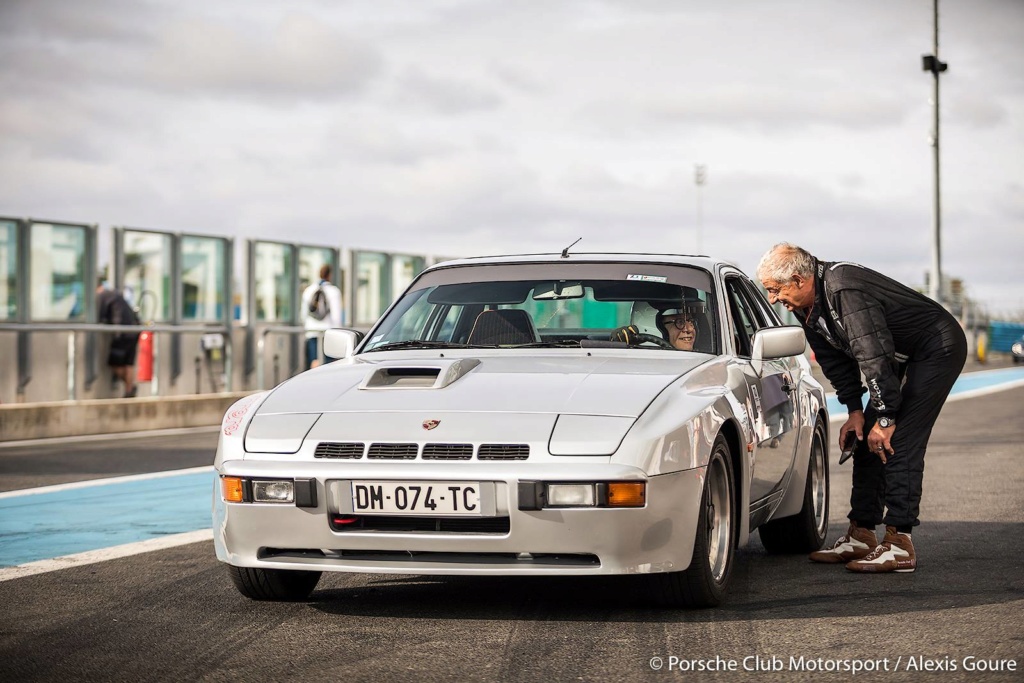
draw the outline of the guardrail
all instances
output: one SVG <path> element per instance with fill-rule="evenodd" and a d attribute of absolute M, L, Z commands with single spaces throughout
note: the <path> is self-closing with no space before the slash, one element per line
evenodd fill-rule
<path fill-rule="evenodd" d="M 89 387 L 94 380 L 97 362 L 94 335 L 127 332 L 220 334 L 223 338 L 225 391 L 234 392 L 235 379 L 233 372 L 236 356 L 232 333 L 246 331 L 244 365 L 241 390 L 248 390 L 251 385 L 247 378 L 255 371 L 255 391 L 270 388 L 281 381 L 275 364 L 274 383 L 268 388 L 265 353 L 268 337 L 274 333 L 302 339 L 307 332 L 304 326 L 286 325 L 264 325 L 236 327 L 216 323 L 194 324 L 166 324 L 120 325 L 95 323 L 41 322 L 29 323 L 0 322 L 0 333 L 11 332 L 20 334 L 43 333 L 67 333 L 67 400 L 79 399 L 77 371 L 80 362 L 86 367 L 85 387 Z M 17 353 L 18 393 L 31 381 L 32 358 L 26 344 L 19 343 Z M 159 395 L 160 371 L 160 335 L 153 334 L 153 372 L 150 386 L 152 395 Z M 305 354 L 301 342 L 298 346 L 298 362 L 289 367 L 287 372 L 291 373 L 301 366 Z M 89 334 L 85 342 L 84 360 L 79 358 L 79 342 L 77 335 L 83 333 Z M 324 360 L 321 342 L 318 347 L 320 362 Z"/>
<path fill-rule="evenodd" d="M 68 333 L 67 350 L 67 400 L 76 400 L 78 392 L 76 376 L 77 362 L 77 334 L 82 333 L 155 332 L 221 334 L 224 339 L 224 357 L 226 381 L 226 391 L 232 391 L 233 346 L 230 327 L 222 324 L 181 324 L 121 325 L 98 323 L 41 322 L 33 323 L 10 323 L 0 322 L 0 332 L 32 333 L 37 332 Z M 19 384 L 19 389 L 23 388 L 31 378 L 31 356 L 20 347 L 17 356 Z M 158 381 L 159 337 L 155 336 L 153 354 L 153 393 L 158 394 Z M 87 354 L 91 343 L 87 342 Z"/>

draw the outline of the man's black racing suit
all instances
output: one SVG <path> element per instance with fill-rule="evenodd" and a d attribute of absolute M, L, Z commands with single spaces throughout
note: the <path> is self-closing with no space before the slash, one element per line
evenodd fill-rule
<path fill-rule="evenodd" d="M 907 527 L 917 524 L 922 488 L 925 450 L 935 421 L 966 360 L 967 341 L 958 321 L 937 302 L 871 269 L 852 263 L 815 261 L 815 302 L 802 324 L 822 370 L 849 411 L 861 410 L 865 382 L 869 393 L 869 404 L 865 413 L 864 438 L 854 456 L 850 519 L 869 527 L 884 521 L 888 526 Z M 892 418 L 897 423 L 890 442 L 895 453 L 887 456 L 887 464 L 866 449 L 866 435 L 880 415 Z"/>

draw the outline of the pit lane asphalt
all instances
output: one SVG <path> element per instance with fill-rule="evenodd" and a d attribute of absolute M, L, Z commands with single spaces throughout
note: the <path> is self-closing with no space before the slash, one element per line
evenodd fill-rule
<path fill-rule="evenodd" d="M 933 434 L 928 456 L 921 526 L 914 536 L 920 559 L 920 570 L 910 575 L 859 576 L 838 567 L 812 565 L 803 558 L 766 556 L 756 536 L 741 550 L 726 605 L 714 610 L 664 610 L 643 605 L 644 594 L 632 580 L 453 578 L 326 574 L 309 602 L 297 604 L 252 603 L 237 594 L 206 542 L 1 582 L 0 675 L 4 680 L 283 680 L 297 677 L 362 681 L 409 680 L 816 680 L 850 676 L 789 670 L 789 656 L 838 660 L 901 659 L 900 671 L 875 673 L 866 680 L 918 680 L 921 673 L 906 670 L 908 656 L 922 656 L 959 669 L 934 673 L 935 680 L 1020 680 L 1024 661 L 1024 444 L 1024 388 L 948 403 Z M 210 463 L 217 434 L 212 433 L 174 436 L 157 449 L 153 437 L 52 447 L 50 468 L 19 482 L 27 486 Z M 649 661 L 655 657 L 709 661 L 717 656 L 740 667 L 736 673 L 706 674 L 652 671 Z M 843 530 L 851 469 L 838 466 L 833 446 L 830 540 Z M 1017 671 L 993 675 L 964 672 L 964 657 L 1015 661 Z M 785 670 L 743 672 L 743 659 L 757 655 L 768 668 L 779 657 Z"/>

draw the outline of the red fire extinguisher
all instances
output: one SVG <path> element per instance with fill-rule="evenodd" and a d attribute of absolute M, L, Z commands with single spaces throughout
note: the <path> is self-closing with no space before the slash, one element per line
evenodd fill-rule
<path fill-rule="evenodd" d="M 152 381 L 153 369 L 153 333 L 149 331 L 144 331 L 139 335 L 138 350 L 138 366 L 136 376 L 136 381 Z"/>

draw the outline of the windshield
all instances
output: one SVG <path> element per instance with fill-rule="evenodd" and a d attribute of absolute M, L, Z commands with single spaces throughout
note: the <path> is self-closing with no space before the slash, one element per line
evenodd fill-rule
<path fill-rule="evenodd" d="M 363 347 L 362 352 L 403 348 L 498 348 L 599 346 L 674 349 L 712 354 L 718 353 L 717 328 L 709 274 L 699 269 L 659 264 L 551 264 L 474 266 L 446 269 L 425 274 L 386 316 Z M 619 330 L 629 327 L 627 335 Z"/>

